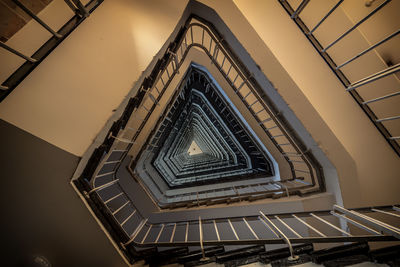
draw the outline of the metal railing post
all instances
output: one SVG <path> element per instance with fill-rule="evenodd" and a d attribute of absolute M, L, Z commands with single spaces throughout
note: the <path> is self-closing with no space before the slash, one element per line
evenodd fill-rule
<path fill-rule="evenodd" d="M 335 40 L 325 47 L 321 52 L 324 53 L 331 47 L 334 45 L 350 33 L 360 25 L 372 16 L 387 4 L 392 0 L 386 0 L 376 8 L 366 16 L 354 25 L 344 33 Z"/>
<path fill-rule="evenodd" d="M 387 234 L 395 236 L 395 237 L 400 239 L 400 229 L 396 227 L 387 224 L 375 219 L 363 214 L 359 213 L 355 211 L 348 210 L 344 208 L 337 205 L 334 205 L 334 210 L 336 210 L 341 212 L 349 216 L 354 217 L 359 220 L 376 228 L 380 231 Z"/>
<path fill-rule="evenodd" d="M 0 86 L 0 90 L 4 90 L 4 91 L 9 89 L 9 87 L 1 85 Z"/>
<path fill-rule="evenodd" d="M 64 1 L 71 9 L 72 10 L 78 15 L 82 17 L 87 17 L 90 15 L 89 13 L 83 4 L 78 0 L 64 0 Z"/>
<path fill-rule="evenodd" d="M 312 30 L 307 33 L 307 35 L 311 35 L 327 18 L 337 9 L 344 0 L 341 0 L 335 4 L 330 10 L 316 25 Z"/>
<path fill-rule="evenodd" d="M 56 32 L 38 17 L 30 10 L 23 4 L 19 1 L 17 0 L 11 0 L 26 13 L 36 21 L 43 27 L 57 38 L 61 38 L 64 37 L 60 34 L 59 34 Z"/>
<path fill-rule="evenodd" d="M 204 261 L 206 261 L 210 259 L 206 257 L 204 248 L 203 243 L 203 233 L 201 217 L 199 215 L 199 237 L 200 245 L 202 253 L 202 258 L 199 260 Z"/>
<path fill-rule="evenodd" d="M 295 256 L 292 245 L 289 239 L 274 223 L 261 211 L 259 211 L 259 212 L 264 220 L 275 230 L 274 232 L 281 238 L 283 239 L 288 246 L 289 248 L 290 254 L 291 256 L 287 260 L 294 261 L 300 258 L 296 254 Z M 277 231 L 278 233 L 278 234 L 276 233 Z"/>
<path fill-rule="evenodd" d="M 18 56 L 28 61 L 33 63 L 37 62 L 37 60 L 28 56 L 27 56 L 16 50 L 10 47 L 4 43 L 0 41 L 0 47 L 1 47 Z"/>
<path fill-rule="evenodd" d="M 291 16 L 292 19 L 296 18 L 304 9 L 306 7 L 310 0 L 303 0 L 299 5 L 297 9 L 295 11 Z"/>

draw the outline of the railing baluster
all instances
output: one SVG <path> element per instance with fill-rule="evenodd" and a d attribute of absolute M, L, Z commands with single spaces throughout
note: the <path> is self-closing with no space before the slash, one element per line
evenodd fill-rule
<path fill-rule="evenodd" d="M 217 225 L 215 220 L 213 220 L 213 222 L 214 226 L 218 241 L 222 241 L 220 239 L 220 237 Z"/>
<path fill-rule="evenodd" d="M 320 20 L 312 30 L 307 33 L 309 35 L 310 35 L 325 21 L 334 11 L 335 10 L 337 9 L 344 0 L 339 0 L 341 1 L 338 1 L 330 11 Z"/>
<path fill-rule="evenodd" d="M 199 239 L 201 240 L 199 240 L 202 253 L 202 259 L 204 260 L 206 259 L 203 243 L 203 234 L 202 223 L 200 215 L 199 217 Z"/>
<path fill-rule="evenodd" d="M 185 34 L 184 41 L 186 48 L 187 50 L 188 46 L 186 36 Z"/>
<path fill-rule="evenodd" d="M 26 13 L 36 21 L 49 32 L 57 38 L 61 38 L 64 37 L 60 34 L 59 34 L 52 29 L 38 17 L 30 10 L 23 4 L 20 1 L 16 0 L 11 0 Z"/>
<path fill-rule="evenodd" d="M 149 97 L 153 102 L 155 104 L 158 106 L 160 106 L 159 102 L 158 101 L 150 91 L 148 94 Z"/>
<path fill-rule="evenodd" d="M 129 144 L 133 144 L 134 142 L 131 140 L 127 140 L 129 139 L 117 137 L 112 135 L 112 134 L 111 132 L 109 137 L 114 139 L 120 142 Z"/>
<path fill-rule="evenodd" d="M 121 227 L 122 226 L 136 213 L 136 209 L 121 223 Z"/>
<path fill-rule="evenodd" d="M 116 171 L 113 171 L 109 172 L 96 175 L 95 178 L 98 178 L 110 175 L 110 174 L 114 174 L 115 172 Z"/>
<path fill-rule="evenodd" d="M 243 97 L 244 101 L 250 94 L 252 94 L 251 90 L 249 90 L 249 92 Z M 239 92 L 239 91 L 240 90 L 236 91 Z"/>
<path fill-rule="evenodd" d="M 366 77 L 358 81 L 353 83 L 348 87 L 347 87 L 346 91 L 350 91 L 380 79 L 400 71 L 400 63 L 399 63 L 395 65 L 387 68 L 383 70 Z"/>
<path fill-rule="evenodd" d="M 291 243 L 289 239 L 286 236 L 271 220 L 261 211 L 259 211 L 264 220 L 268 222 L 271 226 L 273 228 L 279 233 L 278 237 L 282 238 L 288 246 L 289 247 L 290 255 L 289 260 L 295 260 L 299 258 L 298 256 L 294 254 L 293 248 Z"/>
<path fill-rule="evenodd" d="M 304 9 L 309 2 L 311 0 L 303 0 L 299 5 L 297 9 L 295 11 L 291 16 L 292 19 L 297 18 L 299 15 Z"/>
<path fill-rule="evenodd" d="M 109 161 L 104 163 L 103 165 L 113 164 L 118 163 L 121 161 L 119 160 L 115 161 Z"/>
<path fill-rule="evenodd" d="M 237 240 L 239 240 L 239 238 L 234 228 L 230 219 L 228 219 L 228 222 L 231 228 L 231 229 L 233 232 Z"/>
<path fill-rule="evenodd" d="M 245 217 L 243 217 L 243 220 L 248 228 L 256 239 L 258 240 L 259 238 L 252 228 L 247 221 Z"/>
<path fill-rule="evenodd" d="M 93 192 L 101 190 L 118 182 L 119 180 L 120 179 L 116 179 L 114 180 L 113 180 L 107 183 L 100 186 L 94 188 L 89 191 L 88 194 L 92 193 Z"/>
<path fill-rule="evenodd" d="M 243 81 L 237 89 L 236 92 L 239 92 L 241 88 L 245 85 L 248 79 L 249 78 L 244 79 Z M 250 91 L 251 93 L 251 90 Z"/>
<path fill-rule="evenodd" d="M 153 226 L 153 224 L 151 224 L 148 229 L 145 235 L 141 241 L 141 244 L 143 244 L 147 237 L 149 233 Z"/>
<path fill-rule="evenodd" d="M 400 95 L 400 91 L 398 92 L 397 92 L 383 96 L 376 98 L 366 101 L 362 102 L 363 105 L 369 104 L 374 102 L 386 99 L 392 97 L 399 95 Z"/>
<path fill-rule="evenodd" d="M 265 129 L 268 131 L 279 127 L 276 125 L 268 128 Z"/>
<path fill-rule="evenodd" d="M 334 205 L 334 210 L 337 210 L 349 216 L 352 216 L 366 223 L 375 227 L 380 231 L 394 236 L 397 238 L 400 238 L 400 229 L 391 225 L 385 223 L 368 216 L 357 212 L 355 211 L 348 210 L 344 208 L 337 205 Z"/>
<path fill-rule="evenodd" d="M 266 110 L 263 108 L 262 108 L 253 115 L 257 115 Z"/>
<path fill-rule="evenodd" d="M 326 235 L 325 235 L 309 224 L 305 222 L 305 221 L 293 214 L 291 215 L 298 220 L 300 222 L 309 228 L 322 237 L 326 237 Z"/>
<path fill-rule="evenodd" d="M 398 214 L 388 212 L 373 208 L 370 210 L 377 212 L 388 215 L 400 218 L 400 215 Z"/>
<path fill-rule="evenodd" d="M 182 59 L 184 55 L 183 48 L 183 41 L 180 46 L 181 57 Z"/>
<path fill-rule="evenodd" d="M 258 217 L 262 224 L 264 224 L 267 228 L 268 229 L 278 238 L 280 238 L 279 235 L 266 223 L 260 216 Z"/>
<path fill-rule="evenodd" d="M 253 103 L 249 105 L 249 109 L 250 108 L 255 104 L 259 102 L 257 98 Z"/>
<path fill-rule="evenodd" d="M 376 122 L 379 122 L 388 121 L 400 119 L 400 116 L 394 116 L 392 117 L 388 117 L 380 119 L 377 119 Z"/>
<path fill-rule="evenodd" d="M 299 234 L 287 224 L 280 218 L 277 216 L 273 216 L 280 222 L 288 229 L 293 233 L 299 238 L 301 238 L 303 237 Z"/>
<path fill-rule="evenodd" d="M 352 236 L 351 234 L 346 231 L 345 231 L 342 229 L 325 220 L 318 216 L 312 213 L 310 213 L 311 216 L 326 224 L 335 229 L 348 236 Z"/>
<path fill-rule="evenodd" d="M 273 119 L 271 118 L 267 118 L 264 120 L 260 121 L 259 125 L 260 124 L 263 124 L 267 122 L 267 121 L 271 121 Z M 274 129 L 272 127 L 267 130 Z M 275 126 L 274 128 L 276 128 Z"/>
<path fill-rule="evenodd" d="M 129 201 L 128 201 L 123 204 L 123 205 L 113 212 L 112 213 L 114 216 L 116 214 L 131 202 Z"/>
<path fill-rule="evenodd" d="M 341 68 L 351 62 L 360 57 L 366 53 L 370 51 L 380 45 L 384 43 L 400 33 L 400 29 L 396 31 L 370 47 L 359 53 L 357 55 L 343 63 L 336 67 L 337 70 Z"/>
<path fill-rule="evenodd" d="M 123 195 L 123 192 L 120 193 L 112 197 L 105 201 L 103 202 L 106 204 L 120 196 Z"/>
<path fill-rule="evenodd" d="M 232 64 L 231 64 L 226 74 L 227 78 L 228 77 L 231 70 L 233 66 Z"/>
<path fill-rule="evenodd" d="M 156 241 L 155 239 L 155 243 L 158 243 L 158 241 L 165 227 L 165 224 L 162 224 L 162 226 L 158 235 L 157 236 Z"/>
<path fill-rule="evenodd" d="M 226 58 L 226 57 L 225 55 L 221 64 L 220 69 L 222 69 L 224 65 Z"/>
<path fill-rule="evenodd" d="M 188 238 L 189 223 L 188 221 L 186 224 L 185 239 L 185 244 L 187 242 Z"/>
<path fill-rule="evenodd" d="M 215 63 L 217 63 L 216 58 L 218 51 L 219 50 L 218 43 L 216 43 L 214 47 L 213 56 L 212 54 L 212 59 L 211 63 L 213 64 L 214 63 L 213 61 L 215 61 Z"/>
<path fill-rule="evenodd" d="M 150 113 L 150 111 L 144 104 L 144 103 L 140 106 L 145 110 L 146 110 L 147 113 Z"/>
<path fill-rule="evenodd" d="M 125 243 L 124 244 L 125 247 L 131 243 L 133 242 L 136 237 L 141 231 L 145 224 L 147 223 L 148 219 L 145 219 L 140 222 L 140 223 L 134 231 L 129 241 Z"/>
<path fill-rule="evenodd" d="M 74 12 L 78 13 L 79 16 L 88 17 L 90 15 L 88 11 L 82 3 L 78 0 L 64 0 L 67 4 Z M 73 5 L 72 3 L 73 1 Z M 76 5 L 76 9 L 75 7 Z"/>
<path fill-rule="evenodd" d="M 174 225 L 172 233 L 170 239 L 170 243 L 172 243 L 175 235 L 177 224 L 178 223 L 174 223 Z"/>
<path fill-rule="evenodd" d="M 296 169 L 293 170 L 296 172 L 309 173 L 311 172 L 308 171 L 300 170 Z"/>
<path fill-rule="evenodd" d="M 193 26 L 190 27 L 191 34 L 191 38 L 192 44 L 194 43 L 193 32 Z"/>
<path fill-rule="evenodd" d="M 239 76 L 239 73 L 237 73 L 237 74 L 232 82 L 233 86 Z"/>
<path fill-rule="evenodd" d="M 0 41 L 0 47 L 1 47 L 18 56 L 28 61 L 33 63 L 37 62 L 37 60 L 28 56 L 25 55 L 14 49 L 10 47 L 4 43 Z"/>
<path fill-rule="evenodd" d="M 328 49 L 334 45 L 339 41 L 346 36 L 360 25 L 368 19 L 382 8 L 388 3 L 392 0 L 385 0 L 385 2 L 384 2 L 375 9 L 362 19 L 335 40 L 332 42 L 321 51 L 323 53 L 325 53 Z"/>
<path fill-rule="evenodd" d="M 333 211 L 331 211 L 331 214 L 339 218 L 342 218 L 347 221 L 358 227 L 367 231 L 373 234 L 378 235 L 382 235 L 379 232 L 360 223 L 344 216 L 340 214 L 336 213 Z"/>

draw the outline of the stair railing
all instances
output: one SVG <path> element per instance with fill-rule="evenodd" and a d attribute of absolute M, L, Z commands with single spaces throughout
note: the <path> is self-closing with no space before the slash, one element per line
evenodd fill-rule
<path fill-rule="evenodd" d="M 397 122 L 397 130 L 400 122 L 399 109 L 391 111 L 396 113 L 389 116 L 379 117 L 379 110 L 374 104 L 384 102 L 399 96 L 400 92 L 398 89 L 388 94 L 379 95 L 381 87 L 378 81 L 386 77 L 391 76 L 396 82 L 398 88 L 400 81 L 398 76 L 394 75 L 400 71 L 400 63 L 396 64 L 388 63 L 387 68 L 372 74 L 364 73 L 365 77 L 356 81 L 351 81 L 348 70 L 343 70 L 345 66 L 349 66 L 365 58 L 364 56 L 380 47 L 400 34 L 400 28 L 394 31 L 389 33 L 377 42 L 349 58 L 340 62 L 336 62 L 328 52 L 342 40 L 351 33 L 359 30 L 361 25 L 389 8 L 391 0 L 385 0 L 365 15 L 339 36 L 333 36 L 333 41 L 323 46 L 316 36 L 316 32 L 326 21 L 330 17 L 338 11 L 343 4 L 344 0 L 339 0 L 330 8 L 326 14 L 321 14 L 313 11 L 312 16 L 316 18 L 322 17 L 315 25 L 309 25 L 301 18 L 301 14 L 310 2 L 309 0 L 303 0 L 295 10 L 287 0 L 278 0 L 279 2 L 332 70 L 339 79 L 347 91 L 364 111 L 371 121 L 381 133 L 396 153 L 400 156 L 400 145 L 399 147 L 400 136 L 393 135 L 392 133 L 396 133 L 396 129 L 392 126 Z M 368 85 L 373 86 L 373 90 L 378 96 L 368 99 L 364 99 L 363 94 L 362 87 Z"/>

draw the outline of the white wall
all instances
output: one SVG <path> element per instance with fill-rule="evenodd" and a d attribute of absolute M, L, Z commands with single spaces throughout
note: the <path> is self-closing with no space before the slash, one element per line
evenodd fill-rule
<path fill-rule="evenodd" d="M 77 156 L 82 156 L 98 133 L 129 91 L 142 72 L 148 65 L 169 37 L 181 16 L 188 0 L 179 0 L 167 1 L 113 0 L 105 1 L 30 74 L 0 105 L 0 118 L 41 138 Z M 42 33 L 40 27 L 31 27 L 32 21 L 8 42 L 23 44 L 22 52 L 30 53 L 30 47 L 36 47 L 37 40 L 32 37 L 35 31 Z M 46 10 L 55 6 L 67 13 L 71 13 L 63 0 L 56 0 L 39 15 L 55 29 L 60 26 L 46 17 Z M 18 58 L 0 54 L 1 66 L 15 65 Z"/>

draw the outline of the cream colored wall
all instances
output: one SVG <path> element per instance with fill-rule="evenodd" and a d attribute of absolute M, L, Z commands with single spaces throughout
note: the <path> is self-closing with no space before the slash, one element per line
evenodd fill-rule
<path fill-rule="evenodd" d="M 188 1 L 184 0 L 163 1 L 159 0 L 150 1 L 130 0 L 105 1 L 30 74 L 0 105 L 0 118 L 49 142 L 77 156 L 82 156 L 101 129 L 136 81 L 166 41 L 178 22 Z M 37 48 L 37 40 L 33 33 L 39 33 L 41 42 L 49 36 L 34 22 L 30 22 L 15 36 L 8 42 L 29 55 Z M 48 9 L 57 9 L 64 22 L 72 13 L 62 0 L 55 0 L 40 15 L 51 27 L 58 29 L 62 24 L 54 18 L 49 18 Z M 6 73 L 3 69 L 17 66 L 20 59 L 12 55 L 1 53 L 0 58 L 2 69 L 1 73 Z"/>
<path fill-rule="evenodd" d="M 339 65 L 386 37 L 400 28 L 400 21 L 396 17 L 396 12 L 400 12 L 400 1 L 391 1 L 377 13 L 333 46 L 327 50 L 331 58 Z M 313 34 L 324 47 L 328 46 L 335 39 L 350 28 L 377 7 L 382 1 L 375 1 L 371 7 L 365 7 L 365 1 L 359 0 L 353 0 L 351 1 L 344 1 L 342 5 L 333 13 L 329 17 Z M 379 46 L 356 60 L 342 67 L 341 70 L 351 83 L 358 81 L 363 78 L 385 69 L 388 67 L 384 59 L 391 60 L 393 64 L 398 63 L 400 39 L 398 36 Z M 398 92 L 400 86 L 399 73 L 398 76 L 394 75 L 390 75 L 384 78 L 356 89 L 360 96 L 365 100 L 370 100 L 382 96 Z M 328 10 L 337 2 L 332 0 L 324 1 L 311 1 L 303 11 L 301 17 L 305 24 L 311 28 L 318 23 L 322 14 L 326 14 Z M 368 104 L 368 107 L 376 114 L 377 118 L 385 118 L 399 115 L 400 97 L 393 97 L 384 100 Z M 383 124 L 393 137 L 400 134 L 400 120 L 384 121 Z M 297 0 L 290 1 L 293 8 L 297 7 Z"/>
<path fill-rule="evenodd" d="M 113 0 L 106 1 L 34 70 L 0 105 L 0 118 L 21 128 L 73 154 L 81 156 L 127 93 L 171 33 L 179 19 L 187 2 L 183 0 L 165 1 Z M 391 204 L 400 201 L 399 187 L 400 160 L 351 97 L 346 93 L 338 80 L 276 0 L 245 0 L 222 0 L 218 1 L 202 0 L 202 2 L 214 8 L 277 89 L 336 168 L 345 205 L 349 207 L 372 205 Z"/>
<path fill-rule="evenodd" d="M 337 169 L 344 203 L 348 207 L 391 204 L 400 202 L 399 187 L 400 159 L 389 146 L 367 117 L 343 87 L 339 81 L 297 27 L 277 1 L 271 0 L 266 1 L 256 0 L 248 1 L 234 0 L 235 4 L 268 47 L 272 53 L 269 63 L 259 61 L 259 55 L 256 47 L 252 47 L 245 42 L 246 38 L 241 38 L 237 36 L 281 94 L 332 162 Z M 282 79 L 282 74 L 277 73 L 272 63 L 276 58 L 295 84 L 291 84 Z M 315 113 L 304 112 L 309 109 L 307 102 L 313 105 Z M 320 124 L 315 115 L 323 120 L 325 125 Z M 229 17 L 223 17 L 229 25 Z M 327 130 L 331 131 L 335 137 L 331 137 Z"/>

